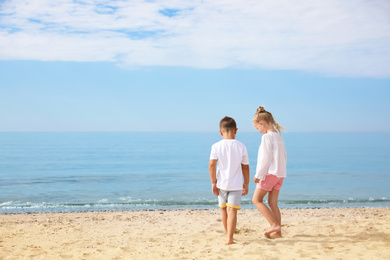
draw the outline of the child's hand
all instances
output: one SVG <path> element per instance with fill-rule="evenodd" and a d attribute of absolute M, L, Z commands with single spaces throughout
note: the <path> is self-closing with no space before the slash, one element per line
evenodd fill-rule
<path fill-rule="evenodd" d="M 215 196 L 218 196 L 219 194 L 219 190 L 216 185 L 217 184 L 212 184 L 212 191 Z"/>
<path fill-rule="evenodd" d="M 247 195 L 248 193 L 248 188 L 249 184 L 243 184 L 242 196 L 243 195 Z"/>
<path fill-rule="evenodd" d="M 259 183 L 260 181 L 260 179 L 255 178 L 252 180 L 256 183 Z"/>

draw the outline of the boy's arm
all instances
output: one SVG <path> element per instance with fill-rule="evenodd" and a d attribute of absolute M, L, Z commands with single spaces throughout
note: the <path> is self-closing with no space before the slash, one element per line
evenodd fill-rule
<path fill-rule="evenodd" d="M 249 169 L 249 165 L 241 164 L 242 168 L 242 169 L 244 180 L 242 195 L 246 195 L 248 194 L 249 182 L 249 175 L 250 177 Z"/>
<path fill-rule="evenodd" d="M 215 196 L 218 196 L 219 194 L 219 190 L 216 185 L 217 184 L 216 173 L 217 160 L 210 160 L 209 165 L 209 169 L 210 177 L 212 185 L 212 191 Z"/>

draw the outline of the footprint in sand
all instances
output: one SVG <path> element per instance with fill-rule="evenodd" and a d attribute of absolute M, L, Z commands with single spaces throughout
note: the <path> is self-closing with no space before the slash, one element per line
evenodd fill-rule
<path fill-rule="evenodd" d="M 256 231 L 248 228 L 238 228 L 240 229 L 236 229 L 234 233 L 237 234 L 247 234 L 255 232 Z"/>
<path fill-rule="evenodd" d="M 256 255 L 257 257 L 259 255 L 259 251 L 248 251 L 250 252 L 245 252 L 244 255 L 252 256 Z"/>

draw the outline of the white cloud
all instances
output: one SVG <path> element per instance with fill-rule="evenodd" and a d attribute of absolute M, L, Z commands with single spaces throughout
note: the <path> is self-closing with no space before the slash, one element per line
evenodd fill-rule
<path fill-rule="evenodd" d="M 180 0 L 150 1 L 93 1 L 41 0 L 29 1 L 16 0 L 3 2 L 0 6 L 0 60 L 24 59 L 54 61 L 111 61 L 130 68 L 145 66 L 184 66 L 209 69 L 230 67 L 237 68 L 253 68 L 310 71 L 334 76 L 371 77 L 390 77 L 390 3 L 386 0 L 358 1 L 313 1 L 309 0 L 293 1 L 282 0 L 208 1 L 184 1 Z"/>

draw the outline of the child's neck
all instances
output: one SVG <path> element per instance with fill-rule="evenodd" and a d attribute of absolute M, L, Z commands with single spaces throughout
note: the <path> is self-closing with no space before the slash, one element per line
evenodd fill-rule
<path fill-rule="evenodd" d="M 266 130 L 265 132 L 268 133 L 273 132 L 277 132 L 273 126 L 269 126 Z"/>
<path fill-rule="evenodd" d="M 223 133 L 222 137 L 224 138 L 222 139 L 227 139 L 227 140 L 231 139 L 235 139 L 235 133 L 233 132 L 229 132 L 227 133 Z"/>
<path fill-rule="evenodd" d="M 221 130 L 219 131 L 221 135 L 223 138 L 224 139 L 235 139 L 236 133 L 237 133 L 237 129 L 229 131 L 223 131 Z"/>

